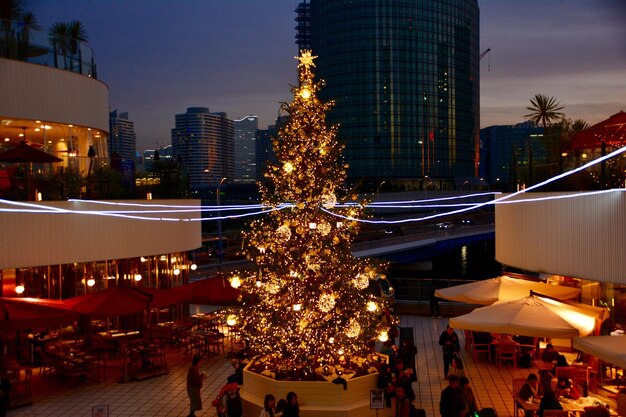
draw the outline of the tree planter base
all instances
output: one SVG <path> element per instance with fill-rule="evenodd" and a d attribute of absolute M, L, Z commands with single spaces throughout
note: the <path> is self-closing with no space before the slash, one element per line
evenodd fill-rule
<path fill-rule="evenodd" d="M 391 409 L 377 410 L 370 410 L 370 390 L 376 389 L 378 373 L 353 378 L 347 381 L 347 389 L 344 390 L 343 385 L 322 381 L 279 381 L 244 369 L 244 383 L 240 391 L 244 406 L 244 415 L 254 416 L 259 415 L 263 405 L 265 394 L 273 394 L 277 401 L 282 398 L 286 398 L 288 392 L 292 391 L 297 394 L 300 407 L 300 417 L 376 417 L 394 416 Z"/>

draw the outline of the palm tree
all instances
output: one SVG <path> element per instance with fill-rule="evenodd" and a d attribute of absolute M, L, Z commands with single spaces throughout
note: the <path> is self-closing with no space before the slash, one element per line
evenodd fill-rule
<path fill-rule="evenodd" d="M 81 72 L 81 61 L 80 46 L 80 42 L 86 42 L 88 38 L 85 27 L 81 22 L 77 20 L 73 20 L 67 24 L 67 30 L 66 34 L 69 39 L 69 46 L 71 61 L 73 70 L 73 63 L 76 55 L 78 52 L 78 58 L 79 72 Z"/>
<path fill-rule="evenodd" d="M 570 127 L 570 131 L 571 133 L 575 133 L 586 129 L 589 127 L 589 124 L 585 121 L 581 119 L 576 119 L 571 123 Z"/>
<path fill-rule="evenodd" d="M 58 67 L 57 58 L 59 53 L 64 59 L 64 68 L 67 69 L 67 53 L 69 46 L 67 35 L 68 29 L 67 23 L 61 22 L 55 22 L 48 32 L 48 36 L 49 40 L 53 47 L 55 67 Z"/>
<path fill-rule="evenodd" d="M 18 52 L 20 60 L 26 58 L 27 51 L 29 47 L 31 31 L 36 30 L 40 30 L 41 28 L 37 19 L 35 15 L 31 12 L 24 12 L 21 16 L 21 18 L 18 24 L 21 28 L 20 35 Z"/>
<path fill-rule="evenodd" d="M 524 116 L 537 125 L 541 125 L 545 128 L 564 117 L 564 113 L 560 112 L 564 107 L 559 104 L 554 97 L 549 97 L 541 94 L 537 94 L 532 98 L 530 100 L 532 106 L 525 108 L 532 112 Z"/>
<path fill-rule="evenodd" d="M 564 119 L 564 113 L 560 112 L 564 107 L 559 104 L 554 97 L 549 97 L 541 94 L 537 94 L 532 98 L 530 100 L 531 106 L 526 108 L 532 112 L 524 116 L 537 125 L 542 125 L 544 128 L 544 134 L 543 139 L 546 140 L 547 128 L 553 125 L 557 121 Z M 527 144 L 528 148 L 528 181 L 529 185 L 533 185 L 532 160 L 532 153 L 531 140 L 529 135 Z"/>
<path fill-rule="evenodd" d="M 0 3 L 0 31 L 1 29 L 5 45 L 5 49 L 0 56 L 10 57 L 12 47 L 15 47 L 15 36 L 13 32 L 13 23 L 18 20 L 22 13 L 22 0 L 2 0 Z"/>

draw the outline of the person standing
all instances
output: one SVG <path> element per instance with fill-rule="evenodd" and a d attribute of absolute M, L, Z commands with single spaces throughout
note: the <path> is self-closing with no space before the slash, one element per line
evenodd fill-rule
<path fill-rule="evenodd" d="M 441 334 L 439 339 L 439 343 L 442 347 L 443 355 L 444 369 L 444 377 L 447 377 L 450 365 L 454 356 L 458 356 L 460 352 L 460 344 L 458 336 L 452 327 L 448 323 L 446 330 Z"/>
<path fill-rule="evenodd" d="M 284 408 L 282 416 L 285 417 L 299 417 L 299 407 L 298 400 L 297 396 L 295 392 L 289 392 L 287 395 L 287 403 Z"/>
<path fill-rule="evenodd" d="M 190 412 L 188 417 L 195 417 L 195 411 L 199 411 L 202 410 L 202 401 L 200 391 L 203 385 L 203 379 L 205 378 L 205 374 L 200 372 L 199 367 L 201 358 L 199 355 L 195 355 L 192 360 L 192 365 L 188 371 L 187 378 L 187 391 L 190 402 Z"/>
<path fill-rule="evenodd" d="M 395 390 L 396 398 L 395 417 L 410 417 L 410 401 L 405 394 L 405 389 L 401 386 L 397 386 Z"/>
<path fill-rule="evenodd" d="M 275 402 L 276 404 L 275 397 L 271 394 L 267 394 L 264 399 L 264 406 L 260 413 L 259 417 L 274 417 L 276 416 L 275 411 Z"/>
<path fill-rule="evenodd" d="M 462 391 L 460 387 L 460 379 L 455 375 L 451 375 L 448 380 L 449 385 L 441 392 L 440 405 L 440 413 L 442 417 L 464 417 L 466 405 Z"/>

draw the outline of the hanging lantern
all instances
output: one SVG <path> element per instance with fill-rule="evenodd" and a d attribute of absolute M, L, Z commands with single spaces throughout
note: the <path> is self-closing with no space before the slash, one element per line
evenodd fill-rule
<path fill-rule="evenodd" d="M 331 294 L 322 294 L 319 299 L 318 301 L 318 305 L 319 309 L 323 312 L 328 312 L 332 310 L 335 306 L 335 299 L 333 295 Z"/>

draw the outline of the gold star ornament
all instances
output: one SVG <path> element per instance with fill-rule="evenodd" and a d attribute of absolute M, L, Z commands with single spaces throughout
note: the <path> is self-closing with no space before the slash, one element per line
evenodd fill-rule
<path fill-rule="evenodd" d="M 309 50 L 302 50 L 300 56 L 295 57 L 295 59 L 299 60 L 298 68 L 305 66 L 303 67 L 308 70 L 310 66 L 311 67 L 315 67 L 313 60 L 317 58 L 317 56 L 312 56 L 311 51 Z"/>

